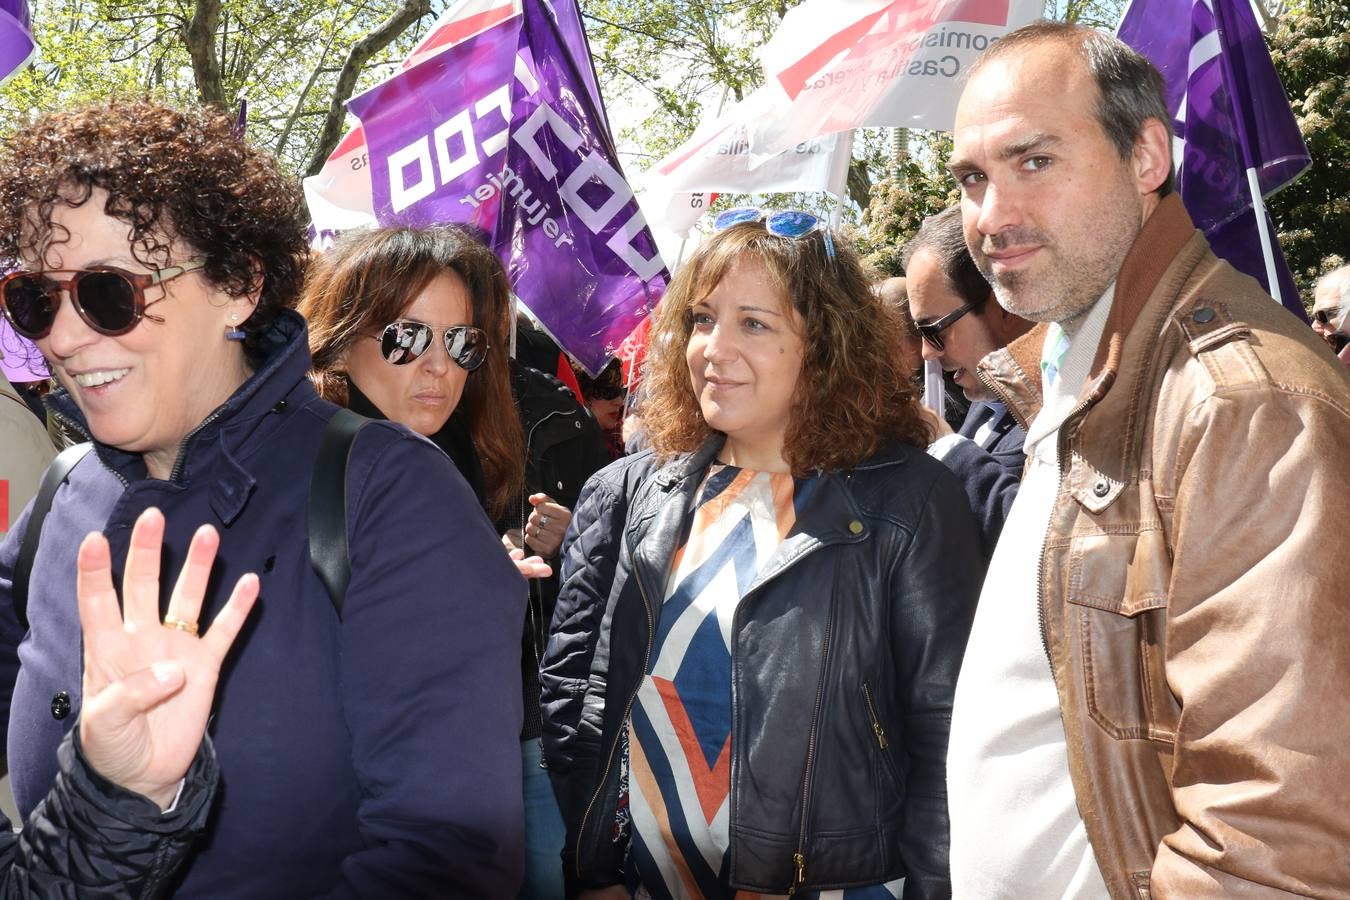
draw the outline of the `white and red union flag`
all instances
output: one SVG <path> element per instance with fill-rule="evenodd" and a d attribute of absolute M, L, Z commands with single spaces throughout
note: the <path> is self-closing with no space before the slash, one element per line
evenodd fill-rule
<path fill-rule="evenodd" d="M 654 232 L 662 232 L 661 239 L 670 236 L 684 238 L 706 213 L 719 196 L 717 192 L 699 191 L 679 191 L 670 189 L 659 180 L 647 182 L 638 192 L 638 200 L 648 223 Z"/>
<path fill-rule="evenodd" d="M 759 52 L 768 87 L 775 91 L 775 115 L 755 118 L 749 136 L 756 165 L 808 138 L 863 126 L 892 126 L 950 131 L 965 71 L 983 51 L 1005 34 L 1042 17 L 1043 0 L 808 0 L 789 11 L 771 40 Z"/>
<path fill-rule="evenodd" d="M 750 123 L 758 117 L 773 115 L 772 96 L 761 88 L 714 119 L 703 123 L 688 140 L 641 175 L 643 208 L 652 226 L 684 237 L 720 192 L 756 194 L 807 191 L 827 191 L 843 196 L 852 149 L 852 131 L 809 138 L 774 156 L 754 162 L 754 151 L 749 138 Z"/>
<path fill-rule="evenodd" d="M 359 125 L 345 135 L 317 175 L 305 179 L 303 185 L 315 232 L 317 245 L 322 246 L 336 233 L 346 230 L 376 226 L 376 217 L 373 207 L 366 136 Z M 401 63 L 400 70 L 405 70 L 494 26 L 521 13 L 521 0 L 459 0 L 450 4 L 424 37 Z"/>
<path fill-rule="evenodd" d="M 851 132 L 810 137 L 775 155 L 752 165 L 751 159 L 758 149 L 750 141 L 750 127 L 756 121 L 774 115 L 772 93 L 761 88 L 733 106 L 717 118 L 700 126 L 685 143 L 662 159 L 644 174 L 644 181 L 671 191 L 710 191 L 760 193 L 808 191 L 829 191 L 839 196 L 844 192 L 852 146 Z"/>

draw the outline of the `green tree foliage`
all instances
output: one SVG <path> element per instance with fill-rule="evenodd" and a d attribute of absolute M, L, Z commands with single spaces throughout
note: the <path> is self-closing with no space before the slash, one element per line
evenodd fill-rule
<path fill-rule="evenodd" d="M 616 136 L 627 169 L 642 172 L 686 140 L 699 124 L 744 98 L 763 83 L 763 72 L 754 52 L 769 40 L 782 18 L 802 0 L 587 0 L 582 6 L 593 56 L 608 106 L 641 110 L 635 123 L 621 128 Z M 886 144 L 881 129 L 862 129 L 854 139 L 854 161 L 849 170 L 847 217 L 852 218 L 867 206 L 873 182 L 883 172 L 887 157 Z M 795 194 L 782 199 L 780 204 L 830 213 L 835 203 L 819 194 Z M 713 210 L 746 203 L 745 195 L 723 195 Z"/>
<path fill-rule="evenodd" d="M 1345 0 L 1321 0 L 1294 14 L 1284 16 L 1269 41 L 1274 60 L 1312 159 L 1312 165 L 1297 181 L 1270 199 L 1269 205 L 1286 256 L 1306 305 L 1311 305 L 1312 282 L 1350 252 L 1350 144 L 1350 4 Z"/>
<path fill-rule="evenodd" d="M 911 133 L 906 141 L 908 148 L 892 166 L 890 172 L 873 186 L 869 204 L 862 214 L 861 229 L 854 235 L 866 261 L 880 273 L 891 277 L 904 274 L 900 260 L 904 246 L 915 234 L 925 218 L 942 211 L 959 200 L 959 188 L 945 171 L 945 164 L 951 153 L 952 141 L 949 133 L 925 131 Z"/>
<path fill-rule="evenodd" d="M 723 108 L 737 102 L 764 82 L 754 50 L 768 41 L 783 15 L 801 0 L 587 0 L 582 7 L 597 72 L 609 106 L 621 104 L 645 111 L 641 118 L 615 136 L 621 144 L 630 147 L 640 169 L 656 161 L 685 140 L 702 119 L 716 116 Z"/>
<path fill-rule="evenodd" d="M 0 129 L 12 128 L 42 111 L 117 95 L 147 94 L 178 103 L 210 102 L 232 109 L 247 98 L 251 139 L 275 152 L 289 168 L 301 174 L 322 162 L 340 137 L 344 117 L 341 100 L 389 75 L 433 19 L 430 0 L 193 0 L 41 0 L 33 8 L 35 37 L 41 49 L 40 60 L 0 90 Z"/>
<path fill-rule="evenodd" d="M 149 93 L 177 103 L 214 102 L 231 109 L 247 97 L 251 138 L 274 151 L 298 175 L 314 170 L 330 152 L 345 124 L 342 101 L 388 75 L 449 1 L 443 0 L 34 0 L 35 35 L 42 49 L 41 60 L 0 89 L 0 129 L 16 127 L 39 111 L 126 93 Z M 582 8 L 603 92 L 611 108 L 637 109 L 636 121 L 616 135 L 631 173 L 642 170 L 685 140 L 700 122 L 759 87 L 764 77 L 754 53 L 798 0 L 583 0 Z M 1271 35 L 1272 54 L 1315 162 L 1308 173 L 1270 201 L 1286 256 L 1304 293 L 1333 254 L 1346 255 L 1345 235 L 1350 233 L 1350 0 L 1261 0 L 1258 9 Z M 857 136 L 845 219 L 862 225 L 856 233 L 874 265 L 897 274 L 899 249 L 926 216 L 956 200 L 955 186 L 944 170 L 951 140 L 937 133 L 909 132 L 893 147 L 891 129 L 861 129 Z M 1113 29 L 1125 0 L 1050 0 L 1047 15 Z M 778 202 L 826 211 L 831 204 L 819 195 L 798 194 Z"/>

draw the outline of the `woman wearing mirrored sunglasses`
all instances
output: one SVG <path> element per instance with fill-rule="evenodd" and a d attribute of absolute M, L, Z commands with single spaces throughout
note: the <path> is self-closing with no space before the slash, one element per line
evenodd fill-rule
<path fill-rule="evenodd" d="M 262 578 L 258 607 L 223 668 L 209 731 L 219 756 L 223 787 L 203 842 L 193 847 L 172 893 L 182 898 L 369 896 L 442 897 L 453 887 L 480 896 L 509 895 L 521 878 L 518 643 L 525 587 L 451 463 L 419 437 L 389 422 L 366 427 L 351 448 L 345 488 L 351 577 L 341 614 L 310 564 L 306 512 L 314 459 L 335 405 L 319 398 L 311 382 L 306 324 L 293 308 L 308 264 L 302 198 L 293 177 L 232 133 L 232 117 L 135 101 L 46 115 L 0 140 L 0 258 L 18 260 L 20 271 L 0 284 L 4 313 L 19 332 L 33 335 L 62 387 L 49 401 L 53 417 L 94 443 L 58 491 L 44 521 L 27 593 L 27 639 L 7 611 L 0 615 L 0 685 L 16 685 L 9 700 L 9 763 L 20 811 L 27 813 L 50 788 L 57 770 L 57 745 L 81 717 L 81 644 L 76 611 L 76 551 L 86 531 L 101 530 L 108 538 L 114 571 L 123 571 L 136 516 L 153 505 L 164 512 L 164 558 L 181 561 L 198 526 L 214 525 L 220 544 L 198 620 L 205 623 L 245 571 Z M 11 610 L 18 548 L 30 514 L 25 513 L 0 547 L 0 610 Z M 172 612 L 171 585 L 162 585 L 159 600 Z M 195 629 L 191 615 L 169 627 Z"/>
<path fill-rule="evenodd" d="M 979 536 L 959 481 L 923 451 L 931 436 L 893 341 L 898 325 L 872 291 L 856 252 L 817 226 L 775 230 L 765 216 L 746 216 L 704 242 L 676 276 L 655 314 L 641 410 L 653 449 L 610 465 L 586 485 L 564 550 L 562 586 L 543 669 L 546 757 L 568 829 L 565 857 L 569 878 L 585 900 L 626 896 L 734 898 L 742 891 L 771 896 L 894 897 L 950 897 L 944 763 L 952 697 L 979 586 Z"/>
<path fill-rule="evenodd" d="M 522 434 L 512 406 L 508 357 L 510 317 L 509 287 L 500 263 L 488 248 L 457 228 L 397 228 L 377 229 L 346 236 L 317 259 L 298 309 L 309 322 L 314 381 L 321 395 L 368 417 L 393 420 L 432 440 L 452 459 L 493 521 L 502 518 L 521 488 L 523 476 Z"/>
<path fill-rule="evenodd" d="M 322 395 L 366 416 L 394 420 L 429 438 L 453 460 L 478 497 L 484 511 L 510 543 L 510 554 L 530 581 L 523 639 L 512 654 L 519 659 L 525 719 L 520 735 L 526 810 L 526 874 L 522 898 L 561 897 L 561 821 L 544 771 L 539 767 L 539 658 L 557 584 L 540 556 L 523 557 L 526 551 L 554 557 L 571 516 L 569 506 L 585 479 L 607 461 L 599 431 L 557 380 L 513 363 L 508 354 L 511 307 L 507 276 L 495 253 L 460 229 L 393 227 L 346 236 L 318 260 L 299 307 L 309 321 L 315 370 L 312 376 Z"/>

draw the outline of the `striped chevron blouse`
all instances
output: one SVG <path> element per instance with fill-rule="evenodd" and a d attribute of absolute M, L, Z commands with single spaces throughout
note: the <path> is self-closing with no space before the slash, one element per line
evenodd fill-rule
<path fill-rule="evenodd" d="M 794 479 L 790 474 L 759 472 L 715 464 L 698 492 L 685 527 L 685 537 L 673 557 L 649 667 L 632 710 L 629 737 L 629 806 L 633 835 L 630 864 L 638 882 L 638 897 L 746 900 L 760 896 L 727 888 L 731 733 L 731 634 L 733 614 L 746 589 L 774 555 L 796 521 L 796 512 L 815 485 L 814 479 Z M 899 897 L 902 880 L 889 885 L 801 895 L 806 900 L 852 900 Z"/>

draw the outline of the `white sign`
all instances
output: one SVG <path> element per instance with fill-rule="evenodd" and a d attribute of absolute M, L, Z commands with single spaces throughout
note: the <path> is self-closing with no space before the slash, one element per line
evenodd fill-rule
<path fill-rule="evenodd" d="M 951 130 L 964 73 L 980 54 L 1008 32 L 1042 17 L 1043 0 L 808 0 L 789 11 L 772 39 L 760 51 L 775 114 L 755 118 L 749 132 L 756 165 L 808 138 L 867 125 Z"/>

